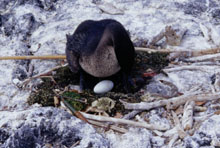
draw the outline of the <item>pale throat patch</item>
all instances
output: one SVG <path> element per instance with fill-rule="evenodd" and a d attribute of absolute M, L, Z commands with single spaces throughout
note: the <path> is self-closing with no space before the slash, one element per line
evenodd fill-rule
<path fill-rule="evenodd" d="M 111 46 L 105 46 L 107 47 L 98 48 L 92 55 L 80 57 L 79 62 L 80 65 L 84 71 L 95 77 L 107 77 L 112 75 L 118 72 L 121 68 L 119 64 L 113 47 Z"/>

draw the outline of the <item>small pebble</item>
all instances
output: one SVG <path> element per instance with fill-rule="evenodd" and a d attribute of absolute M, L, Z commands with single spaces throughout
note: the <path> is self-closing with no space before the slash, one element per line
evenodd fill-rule
<path fill-rule="evenodd" d="M 11 81 L 16 85 L 20 83 L 20 80 L 16 78 Z"/>
<path fill-rule="evenodd" d="M 79 85 L 69 85 L 69 87 L 68 85 L 69 89 L 78 91 L 79 93 L 83 92 L 81 89 Z"/>
<path fill-rule="evenodd" d="M 97 94 L 101 94 L 111 91 L 114 86 L 113 82 L 109 80 L 104 80 L 102 81 L 101 81 L 95 85 L 94 89 L 92 90 Z"/>

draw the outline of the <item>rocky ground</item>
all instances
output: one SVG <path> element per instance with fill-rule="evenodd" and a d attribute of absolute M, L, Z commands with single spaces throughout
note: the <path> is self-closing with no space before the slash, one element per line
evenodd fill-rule
<path fill-rule="evenodd" d="M 53 0 L 1 0 L 0 5 L 0 56 L 39 55 L 52 55 L 65 54 L 66 34 L 72 34 L 79 23 L 87 19 L 93 19 L 98 20 L 106 18 L 115 19 L 122 23 L 129 32 L 135 46 L 167 50 L 168 60 L 160 62 L 161 52 L 155 54 L 138 51 L 137 63 L 134 69 L 134 80 L 140 76 L 144 79 L 141 88 L 130 94 L 120 93 L 120 87 L 114 89 L 115 93 L 106 94 L 122 106 L 123 110 L 116 110 L 109 116 L 116 117 L 117 112 L 123 117 L 136 109 L 125 102 L 144 102 L 151 103 L 149 108 L 149 104 L 145 104 L 131 120 L 155 126 L 153 128 L 130 125 L 118 126 L 126 132 L 120 133 L 110 128 L 97 128 L 73 116 L 62 109 L 50 106 L 46 108 L 43 103 L 37 104 L 29 99 L 34 90 L 39 92 L 38 87 L 44 80 L 38 79 L 32 80 L 24 90 L 19 87 L 22 82 L 29 78 L 45 72 L 65 62 L 61 60 L 0 60 L 0 68 L 0 147 L 28 147 L 110 147 L 115 148 L 120 147 L 137 148 L 148 147 L 182 147 L 195 148 L 204 147 L 208 148 L 220 146 L 220 119 L 219 112 L 220 104 L 218 99 L 220 87 L 219 78 L 220 66 L 219 62 L 220 30 L 220 2 L 216 0 L 143 0 L 139 1 L 133 0 L 78 0 L 74 1 L 68 0 L 59 1 Z M 192 120 L 192 127 L 185 128 L 185 119 L 191 119 L 185 117 L 188 112 Z M 154 71 L 158 74 L 152 78 L 145 78 L 148 71 Z M 123 98 L 124 104 L 118 101 Z M 167 130 L 161 130 L 157 127 L 165 128 Z M 182 102 L 178 100 L 187 100 Z"/>

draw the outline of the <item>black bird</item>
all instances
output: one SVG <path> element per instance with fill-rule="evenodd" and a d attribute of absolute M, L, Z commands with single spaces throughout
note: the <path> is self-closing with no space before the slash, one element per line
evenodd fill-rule
<path fill-rule="evenodd" d="M 89 88 L 92 79 L 84 79 L 87 77 L 100 78 L 104 78 L 112 76 L 118 73 L 122 74 L 124 87 L 126 91 L 130 91 L 132 84 L 131 78 L 130 76 L 133 64 L 134 64 L 135 52 L 134 47 L 127 32 L 121 23 L 115 20 L 111 19 L 105 19 L 100 21 L 88 20 L 84 21 L 78 26 L 73 35 L 66 35 L 67 39 L 66 48 L 66 55 L 68 63 L 70 68 L 73 73 L 80 73 L 80 85 L 81 89 L 85 89 Z"/>

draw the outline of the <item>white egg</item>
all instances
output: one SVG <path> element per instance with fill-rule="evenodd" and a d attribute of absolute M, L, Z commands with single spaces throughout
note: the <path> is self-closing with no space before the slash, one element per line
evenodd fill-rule
<path fill-rule="evenodd" d="M 92 90 L 97 94 L 101 94 L 111 91 L 114 86 L 113 82 L 109 80 L 104 80 L 102 81 L 101 81 L 95 85 L 94 89 Z"/>

